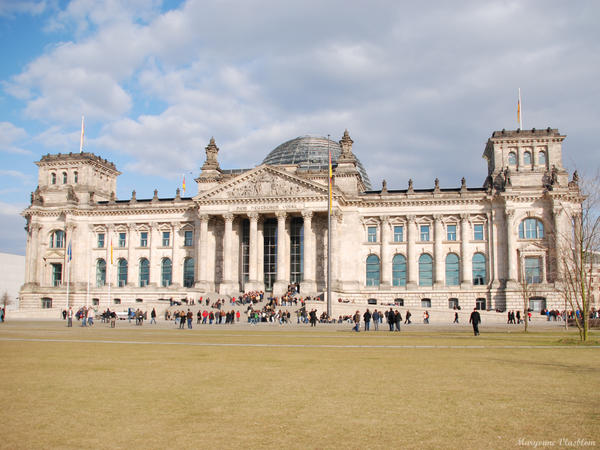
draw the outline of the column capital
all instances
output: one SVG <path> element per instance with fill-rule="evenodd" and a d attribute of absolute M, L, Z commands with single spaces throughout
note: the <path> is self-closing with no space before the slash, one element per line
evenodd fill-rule
<path fill-rule="evenodd" d="M 440 222 L 442 218 L 442 215 L 440 214 L 433 214 L 433 216 L 432 216 L 435 222 Z"/>
<path fill-rule="evenodd" d="M 248 218 L 252 221 L 256 221 L 257 222 L 259 218 L 260 214 L 258 212 L 252 211 L 247 213 Z"/>
<path fill-rule="evenodd" d="M 416 216 L 414 215 L 407 215 L 406 217 L 406 221 L 410 223 L 415 223 L 416 221 Z"/>
<path fill-rule="evenodd" d="M 379 218 L 382 224 L 386 225 L 387 224 L 390 222 L 390 217 L 387 215 L 383 215 L 379 217 Z"/>
<path fill-rule="evenodd" d="M 466 213 L 461 213 L 460 216 L 461 221 L 465 222 L 468 221 L 469 221 L 470 215 Z"/>
<path fill-rule="evenodd" d="M 275 214 L 278 220 L 285 220 L 287 215 L 287 212 L 285 211 L 277 211 Z"/>
<path fill-rule="evenodd" d="M 201 222 L 208 222 L 210 218 L 211 217 L 207 214 L 198 214 L 198 216 Z"/>
<path fill-rule="evenodd" d="M 305 221 L 313 220 L 312 219 L 314 212 L 311 210 L 306 210 L 302 211 L 302 216 Z"/>

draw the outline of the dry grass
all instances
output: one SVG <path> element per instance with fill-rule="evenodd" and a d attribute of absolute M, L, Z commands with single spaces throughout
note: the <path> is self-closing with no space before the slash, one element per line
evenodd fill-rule
<path fill-rule="evenodd" d="M 94 329 L 63 328 L 63 323 L 9 323 L 0 327 L 0 337 L 113 340 L 151 343 L 147 345 L 88 342 L 34 342 L 0 340 L 2 385 L 0 389 L 2 404 L 1 421 L 4 431 L 0 445 L 4 448 L 446 448 L 513 448 L 520 438 L 530 440 L 589 439 L 600 445 L 600 392 L 600 349 L 590 347 L 515 349 L 501 347 L 513 345 L 549 346 L 574 337 L 560 332 L 530 333 L 488 333 L 474 339 L 469 332 L 444 333 L 360 334 L 330 330 L 242 330 L 237 328 L 187 331 L 126 326 L 112 330 L 99 326 Z M 415 348 L 343 347 L 349 345 L 400 345 L 482 345 L 486 348 Z M 305 347 L 197 346 L 177 343 L 313 345 Z"/>

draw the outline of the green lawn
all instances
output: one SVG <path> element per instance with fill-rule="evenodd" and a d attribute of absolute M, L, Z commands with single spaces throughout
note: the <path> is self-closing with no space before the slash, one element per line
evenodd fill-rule
<path fill-rule="evenodd" d="M 11 322 L 0 326 L 2 423 L 4 431 L 0 448 L 436 448 L 513 448 L 523 441 L 555 441 L 558 448 L 560 439 L 595 441 L 600 447 L 600 347 L 566 344 L 576 340 L 576 331 L 523 333 L 487 332 L 476 338 L 469 331 L 449 332 L 355 333 L 337 329 L 286 329 L 234 327 L 203 330 L 150 329 L 121 323 L 112 330 L 102 324 L 93 329 L 65 328 L 63 322 Z"/>

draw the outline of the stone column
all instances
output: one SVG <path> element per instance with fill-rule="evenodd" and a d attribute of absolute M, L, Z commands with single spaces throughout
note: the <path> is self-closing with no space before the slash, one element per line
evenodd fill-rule
<path fill-rule="evenodd" d="M 284 279 L 286 271 L 285 269 L 289 262 L 285 259 L 286 253 L 285 245 L 286 241 L 286 217 L 287 215 L 285 211 L 279 211 L 276 213 L 277 219 L 277 271 L 276 281 L 273 287 L 273 295 L 281 295 L 287 291 L 288 281 Z"/>
<path fill-rule="evenodd" d="M 181 227 L 180 223 L 175 222 L 171 224 L 172 243 L 171 253 L 172 267 L 172 285 L 178 287 L 183 287 L 183 259 L 181 256 L 181 247 L 180 243 L 182 240 L 179 234 Z"/>
<path fill-rule="evenodd" d="M 469 228 L 469 214 L 460 214 L 461 222 L 461 261 L 460 268 L 461 284 L 465 287 L 472 285 L 472 272 L 470 266 L 471 256 L 469 253 L 469 243 L 470 239 Z"/>
<path fill-rule="evenodd" d="M 209 290 L 207 275 L 207 258 L 209 257 L 208 252 L 208 228 L 209 216 L 205 214 L 201 214 L 199 217 L 200 221 L 199 242 L 197 254 L 198 277 L 195 286 L 205 292 Z"/>
<path fill-rule="evenodd" d="M 418 231 L 414 214 L 407 217 L 407 288 L 416 288 L 418 281 L 418 264 L 415 246 Z"/>
<path fill-rule="evenodd" d="M 339 259 L 340 255 L 339 246 L 339 229 L 343 219 L 342 215 L 338 210 L 334 213 L 332 213 L 331 222 L 331 262 L 331 283 L 334 290 L 341 288 L 342 281 L 340 272 L 340 263 Z"/>
<path fill-rule="evenodd" d="M 381 259 L 380 263 L 381 275 L 381 288 L 387 289 L 391 287 L 391 274 L 392 270 L 391 265 L 391 258 L 389 253 L 390 245 L 389 246 L 390 238 L 390 226 L 389 217 L 383 216 L 381 219 Z"/>
<path fill-rule="evenodd" d="M 506 210 L 506 218 L 505 222 L 506 228 L 507 256 L 506 261 L 507 259 L 508 271 L 507 269 L 508 277 L 508 282 L 517 282 L 518 280 L 516 244 L 515 234 L 513 228 L 514 210 Z"/>
<path fill-rule="evenodd" d="M 234 284 L 232 277 L 232 225 L 234 217 L 233 213 L 227 213 L 223 215 L 224 221 L 223 251 L 223 277 L 219 292 L 222 294 L 233 294 Z"/>
<path fill-rule="evenodd" d="M 157 227 L 156 221 L 149 224 L 149 245 L 150 249 L 149 268 L 149 286 L 160 287 L 161 285 L 161 262 L 157 253 L 157 248 L 162 246 L 162 237 Z M 107 243 L 109 243 L 108 232 L 107 230 Z"/>
<path fill-rule="evenodd" d="M 301 291 L 302 295 L 312 294 L 316 292 L 315 267 L 316 252 L 315 245 L 315 235 L 312 228 L 312 223 L 313 211 L 305 211 L 302 213 L 304 224 L 304 250 L 303 261 L 304 269 L 303 280 L 301 284 Z"/>
<path fill-rule="evenodd" d="M 555 280 L 562 280 L 563 276 L 564 266 L 562 262 L 561 254 L 564 249 L 563 243 L 564 241 L 564 236 L 562 233 L 562 220 L 561 216 L 562 211 L 557 204 L 554 204 L 553 214 L 554 224 L 553 223 L 554 228 L 555 260 L 554 266 L 555 274 Z M 551 282 L 551 279 L 546 281 Z"/>
<path fill-rule="evenodd" d="M 259 290 L 258 281 L 258 271 L 259 267 L 258 254 L 258 227 L 259 213 L 255 212 L 249 212 L 248 214 L 250 227 L 249 228 L 249 279 L 245 286 L 246 291 Z"/>
<path fill-rule="evenodd" d="M 442 243 L 444 239 L 443 234 L 443 229 L 441 215 L 436 214 L 433 216 L 434 220 L 434 260 L 435 274 L 434 283 L 436 287 L 444 287 L 444 267 L 445 263 Z"/>
<path fill-rule="evenodd" d="M 264 217 L 261 221 L 259 218 L 258 228 L 257 245 L 257 277 L 259 286 L 258 290 L 264 290 Z"/>

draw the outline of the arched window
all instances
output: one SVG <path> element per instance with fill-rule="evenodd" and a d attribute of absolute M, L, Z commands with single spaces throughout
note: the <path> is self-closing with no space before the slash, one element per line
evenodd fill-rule
<path fill-rule="evenodd" d="M 139 286 L 142 287 L 147 286 L 149 282 L 149 260 L 145 258 L 141 258 L 139 264 Z"/>
<path fill-rule="evenodd" d="M 74 173 L 73 179 L 74 177 L 74 184 L 77 184 L 78 182 L 78 173 L 76 170 Z"/>
<path fill-rule="evenodd" d="M 55 185 L 57 181 L 56 174 L 57 173 L 51 173 L 51 184 L 54 185 Z"/>
<path fill-rule="evenodd" d="M 62 183 L 65 184 L 67 184 L 68 179 L 67 172 L 64 172 L 62 173 L 63 179 Z"/>
<path fill-rule="evenodd" d="M 480 253 L 475 253 L 472 260 L 473 282 L 474 285 L 485 285 L 487 281 L 486 270 L 486 259 L 484 254 Z"/>
<path fill-rule="evenodd" d="M 543 223 L 539 219 L 533 218 L 527 218 L 522 221 L 519 225 L 519 239 L 542 239 L 544 236 L 544 230 Z"/>
<path fill-rule="evenodd" d="M 514 152 L 510 152 L 508 155 L 508 164 L 511 166 L 516 166 L 517 164 L 517 158 L 515 153 Z"/>
<path fill-rule="evenodd" d="M 183 275 L 183 287 L 193 287 L 194 283 L 194 258 L 187 258 L 184 260 Z"/>
<path fill-rule="evenodd" d="M 374 255 L 368 255 L 366 262 L 366 286 L 379 286 L 380 282 L 380 260 L 378 256 Z"/>
<path fill-rule="evenodd" d="M 529 151 L 525 151 L 523 155 L 523 159 L 524 165 L 531 165 L 531 154 Z"/>
<path fill-rule="evenodd" d="M 162 271 L 161 279 L 161 283 L 163 287 L 167 287 L 171 285 L 172 281 L 172 263 L 170 259 L 165 257 L 162 261 L 161 266 L 161 273 Z"/>
<path fill-rule="evenodd" d="M 401 254 L 397 254 L 393 257 L 392 264 L 392 282 L 393 286 L 406 286 L 406 258 Z"/>
<path fill-rule="evenodd" d="M 433 282 L 433 272 L 432 257 L 428 254 L 422 254 L 419 259 L 419 286 L 432 286 Z"/>
<path fill-rule="evenodd" d="M 64 231 L 60 230 L 56 230 L 51 233 L 50 238 L 49 244 L 50 248 L 64 248 L 64 238 L 65 236 Z"/>
<path fill-rule="evenodd" d="M 545 151 L 540 151 L 538 154 L 538 164 L 541 165 L 546 165 L 546 155 Z"/>
<path fill-rule="evenodd" d="M 104 259 L 98 259 L 96 265 L 96 285 L 97 287 L 101 287 L 105 285 L 106 283 L 106 263 Z"/>
<path fill-rule="evenodd" d="M 127 282 L 128 274 L 128 264 L 126 259 L 122 258 L 118 260 L 118 285 L 121 287 L 126 286 Z"/>
<path fill-rule="evenodd" d="M 453 253 L 449 253 L 446 258 L 446 286 L 455 286 L 459 285 L 459 256 Z"/>

